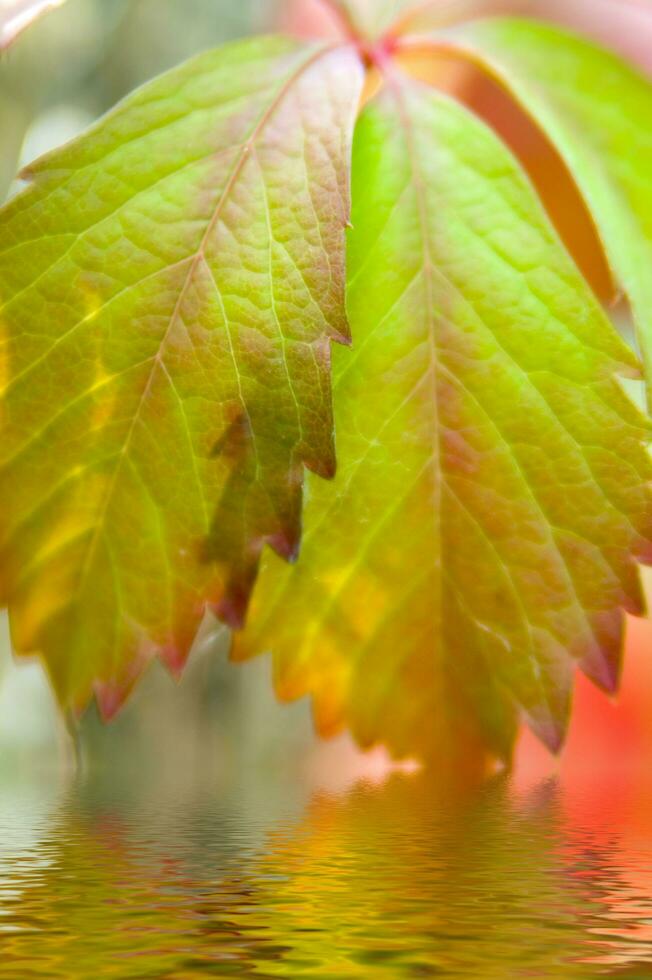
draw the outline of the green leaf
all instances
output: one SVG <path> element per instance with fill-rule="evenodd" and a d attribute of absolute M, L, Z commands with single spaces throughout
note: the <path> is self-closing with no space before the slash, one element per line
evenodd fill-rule
<path fill-rule="evenodd" d="M 307 45 L 281 38 L 262 38 L 204 54 L 136 92 L 83 137 L 29 167 L 30 187 L 0 215 L 0 320 L 4 392 L 0 465 L 0 562 L 2 597 L 9 606 L 14 643 L 20 652 L 43 655 L 63 705 L 82 706 L 95 688 L 107 713 L 116 707 L 154 649 L 161 648 L 171 666 L 181 666 L 207 603 L 235 626 L 241 621 L 265 542 L 289 559 L 298 551 L 303 465 L 326 477 L 334 472 L 330 378 L 330 341 L 349 338 L 344 308 L 344 231 L 348 218 L 350 141 L 363 73 L 354 49 Z"/>
<path fill-rule="evenodd" d="M 636 374 L 636 359 L 617 335 L 560 242 L 518 163 L 490 131 L 457 103 L 399 76 L 365 109 L 356 129 L 353 174 L 353 227 L 348 242 L 348 306 L 354 351 L 333 355 L 339 475 L 332 485 L 311 480 L 301 561 L 291 569 L 268 555 L 257 589 L 249 627 L 236 643 L 235 657 L 272 649 L 277 689 L 283 697 L 313 694 L 319 726 L 328 733 L 347 723 L 363 745 L 386 740 L 396 752 L 447 756 L 465 737 L 507 754 L 514 732 L 515 709 L 521 708 L 547 745 L 558 747 L 566 725 L 573 672 L 577 663 L 603 686 L 613 690 L 619 667 L 624 610 L 640 614 L 642 606 L 635 556 L 649 559 L 652 528 L 645 421 L 624 394 L 614 373 Z"/>
<path fill-rule="evenodd" d="M 1 0 L 0 7 L 0 50 L 6 48 L 15 40 L 17 36 L 35 20 L 52 9 L 62 6 L 65 0 Z"/>
<path fill-rule="evenodd" d="M 451 36 L 454 44 L 477 60 L 505 86 L 548 135 L 563 157 L 589 207 L 616 278 L 627 295 L 633 310 L 646 369 L 649 396 L 652 391 L 652 84 L 644 76 L 612 54 L 555 27 L 525 20 L 495 19 L 459 27 Z"/>

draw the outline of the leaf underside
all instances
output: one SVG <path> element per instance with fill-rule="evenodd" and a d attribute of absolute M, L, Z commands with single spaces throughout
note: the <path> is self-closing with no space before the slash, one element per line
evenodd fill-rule
<path fill-rule="evenodd" d="M 330 341 L 349 341 L 344 308 L 344 231 L 349 215 L 350 144 L 363 73 L 352 48 L 327 48 L 278 38 L 245 41 L 200 56 L 135 93 L 82 138 L 35 163 L 26 175 L 32 183 L 0 216 L 0 328 L 4 393 L 0 458 L 0 585 L 18 652 L 43 655 L 62 704 L 79 708 L 94 689 L 108 714 L 118 705 L 155 648 L 174 666 L 181 666 L 207 604 L 234 626 L 243 618 L 262 548 L 267 543 L 288 559 L 297 553 L 304 465 L 325 477 L 335 472 L 330 375 Z"/>
<path fill-rule="evenodd" d="M 272 649 L 277 688 L 284 698 L 312 693 L 319 727 L 329 733 L 348 723 L 363 746 L 384 739 L 397 754 L 448 755 L 464 735 L 507 755 L 520 708 L 547 745 L 558 747 L 566 726 L 574 667 L 578 664 L 604 688 L 614 689 L 619 669 L 624 610 L 640 614 L 642 604 L 635 558 L 650 558 L 651 517 L 646 422 L 623 393 L 615 373 L 636 374 L 636 360 L 614 331 L 553 230 L 519 164 L 491 132 L 460 105 L 399 76 L 364 111 L 356 129 L 353 170 L 353 227 L 348 240 L 348 307 L 354 350 L 333 353 L 339 477 L 332 485 L 310 480 L 301 561 L 292 569 L 267 555 L 246 631 L 236 639 L 235 658 Z"/>

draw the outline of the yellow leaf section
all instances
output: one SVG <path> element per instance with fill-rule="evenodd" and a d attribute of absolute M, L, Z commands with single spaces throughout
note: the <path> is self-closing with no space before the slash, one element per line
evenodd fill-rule
<path fill-rule="evenodd" d="M 617 684 L 624 610 L 639 615 L 642 605 L 636 558 L 649 559 L 651 522 L 646 422 L 624 394 L 614 374 L 637 374 L 637 360 L 616 334 L 555 233 L 519 164 L 488 128 L 457 103 L 397 74 L 361 115 L 354 144 L 353 227 L 349 237 L 348 308 L 355 347 L 344 357 L 333 357 L 339 473 L 333 484 L 310 483 L 301 560 L 292 569 L 267 556 L 247 631 L 235 641 L 235 658 L 271 649 L 277 688 L 283 698 L 312 694 L 318 727 L 326 734 L 348 724 L 363 747 L 383 740 L 397 755 L 418 754 L 435 760 L 480 744 L 508 756 L 520 711 L 549 746 L 558 748 L 566 728 L 574 668 L 578 663 L 607 690 Z"/>
<path fill-rule="evenodd" d="M 43 655 L 63 706 L 81 708 L 95 690 L 106 713 L 113 712 L 153 652 L 160 649 L 172 667 L 181 667 L 207 603 L 232 625 L 241 623 L 265 542 L 289 559 L 298 549 L 304 464 L 325 477 L 334 473 L 329 342 L 349 339 L 344 307 L 344 231 L 349 215 L 350 142 L 364 72 L 352 47 L 329 48 L 273 37 L 240 42 L 199 56 L 134 93 L 87 134 L 29 167 L 31 186 L 0 214 L 0 314 L 3 391 L 0 437 L 0 585 L 18 652 Z"/>

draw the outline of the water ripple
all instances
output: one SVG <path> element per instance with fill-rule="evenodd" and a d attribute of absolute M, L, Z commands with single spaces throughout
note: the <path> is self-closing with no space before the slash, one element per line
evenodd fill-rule
<path fill-rule="evenodd" d="M 186 787 L 179 794 L 118 785 L 106 778 L 87 779 L 71 787 L 36 785 L 0 791 L 0 978 L 97 978 L 286 977 L 432 977 L 652 977 L 652 836 L 649 832 L 652 796 L 640 792 L 638 804 L 626 812 L 609 804 L 609 787 L 605 781 L 599 807 L 547 781 L 522 794 L 504 777 L 462 796 L 431 785 L 424 776 L 396 776 L 381 786 L 360 785 L 346 793 L 288 798 L 282 787 L 252 797 L 243 785 Z"/>

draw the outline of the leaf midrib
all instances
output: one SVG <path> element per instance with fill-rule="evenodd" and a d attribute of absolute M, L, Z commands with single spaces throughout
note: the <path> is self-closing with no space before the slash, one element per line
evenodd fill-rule
<path fill-rule="evenodd" d="M 437 584 L 436 606 L 433 612 L 436 628 L 441 629 L 444 604 L 443 589 L 443 578 L 441 574 L 442 554 L 441 508 L 443 483 L 439 411 L 438 361 L 437 342 L 435 330 L 434 265 L 430 242 L 425 182 L 416 151 L 413 127 L 406 104 L 403 77 L 392 72 L 387 78 L 388 87 L 393 94 L 406 138 L 407 154 L 413 178 L 414 197 L 418 213 L 420 235 L 424 255 L 422 268 L 425 284 L 427 311 L 429 362 L 428 371 L 430 382 L 434 432 L 433 451 L 428 462 L 433 474 L 433 486 L 432 501 L 434 549 Z"/>

